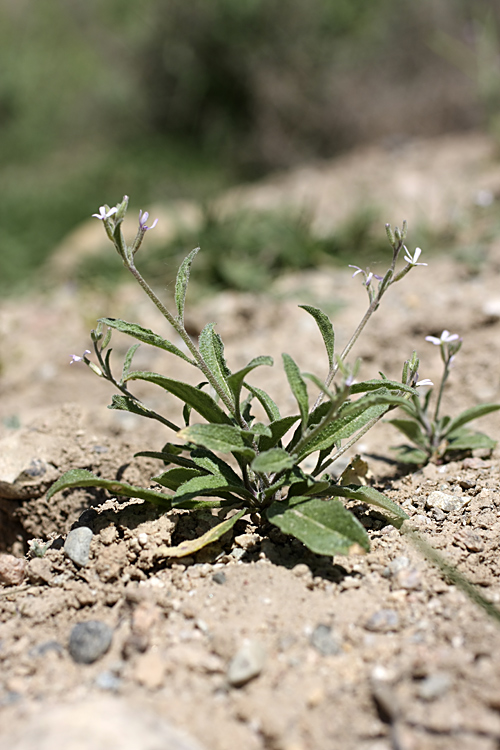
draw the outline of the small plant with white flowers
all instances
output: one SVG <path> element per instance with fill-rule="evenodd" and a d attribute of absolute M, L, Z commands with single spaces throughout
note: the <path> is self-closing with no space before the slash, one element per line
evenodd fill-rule
<path fill-rule="evenodd" d="M 244 367 L 232 373 L 225 358 L 223 342 L 209 322 L 194 341 L 184 325 L 184 309 L 191 267 L 199 248 L 192 250 L 179 267 L 171 310 L 160 299 L 136 267 L 135 259 L 147 232 L 156 226 L 156 221 L 148 226 L 148 212 L 140 213 L 137 233 L 131 245 L 125 243 L 121 227 L 129 204 L 127 196 L 117 207 L 102 206 L 94 216 L 101 221 L 121 260 L 164 317 L 179 340 L 177 344 L 138 324 L 110 317 L 101 318 L 91 334 L 94 356 L 87 349 L 81 357 L 73 355 L 72 362 L 83 362 L 99 376 L 111 382 L 117 391 L 109 408 L 128 412 L 161 422 L 167 434 L 163 446 L 136 454 L 158 459 L 163 466 L 146 487 L 139 487 L 77 469 L 67 472 L 50 489 L 48 497 L 61 490 L 83 486 L 104 487 L 114 494 L 147 500 L 165 509 L 211 510 L 217 517 L 211 530 L 199 538 L 162 550 L 163 557 L 190 555 L 225 534 L 248 513 L 253 522 L 264 527 L 271 523 L 298 539 L 316 553 L 331 555 L 370 549 L 368 537 L 363 526 L 338 498 L 352 499 L 378 507 L 392 523 L 400 526 L 407 517 L 400 507 L 373 487 L 345 483 L 331 472 L 335 461 L 390 410 L 418 402 L 418 359 L 415 354 L 405 365 L 401 383 L 384 377 L 359 382 L 355 380 L 360 362 L 349 363 L 348 356 L 389 287 L 419 265 L 420 249 L 411 254 L 405 246 L 406 225 L 400 230 L 385 226 L 392 251 L 388 270 L 380 276 L 356 267 L 355 275 L 361 272 L 369 300 L 368 308 L 344 349 L 336 353 L 334 329 L 328 316 L 316 306 L 300 306 L 316 321 L 326 349 L 326 376 L 301 371 L 290 355 L 282 354 L 284 370 L 297 407 L 294 413 L 283 415 L 269 393 L 251 383 L 253 370 L 274 365 L 271 356 L 257 356 Z M 197 387 L 158 373 L 132 369 L 133 358 L 140 343 L 156 347 L 186 361 L 201 374 Z M 152 409 L 133 393 L 133 384 L 138 381 L 152 383 L 179 403 L 179 417 L 176 422 Z M 109 341 L 114 331 L 137 340 L 128 351 L 118 376 L 114 374 Z M 317 391 L 315 401 L 311 403 L 308 383 Z"/>
<path fill-rule="evenodd" d="M 456 356 L 462 345 L 462 338 L 457 334 L 444 330 L 439 337 L 430 335 L 426 337 L 426 341 L 439 347 L 443 366 L 443 372 L 435 400 L 432 399 L 433 391 L 431 386 L 424 395 L 416 394 L 400 406 L 408 417 L 388 420 L 414 444 L 395 447 L 398 462 L 421 465 L 429 462 L 442 463 L 458 455 L 479 449 L 491 452 L 497 443 L 484 433 L 472 431 L 464 425 L 500 408 L 500 404 L 480 404 L 467 409 L 454 417 L 440 415 L 440 411 L 443 392 Z M 434 386 L 431 381 L 421 381 L 420 385 Z"/>

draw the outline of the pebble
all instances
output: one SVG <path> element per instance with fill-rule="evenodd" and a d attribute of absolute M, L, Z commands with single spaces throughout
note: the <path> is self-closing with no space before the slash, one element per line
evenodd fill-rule
<path fill-rule="evenodd" d="M 423 680 L 420 684 L 418 692 L 419 697 L 427 701 L 432 701 L 442 696 L 447 692 L 451 685 L 451 679 L 449 675 L 443 672 L 437 672 L 434 674 L 430 675 Z"/>
<path fill-rule="evenodd" d="M 394 610 L 390 609 L 380 609 L 373 614 L 367 621 L 364 626 L 368 630 L 374 632 L 386 632 L 398 630 L 400 625 L 398 613 Z"/>
<path fill-rule="evenodd" d="M 19 558 L 9 554 L 0 554 L 0 583 L 7 585 L 18 585 L 23 582 L 26 573 L 27 561 L 23 558 Z"/>
<path fill-rule="evenodd" d="M 82 526 L 70 531 L 67 536 L 64 546 L 64 554 L 77 565 L 81 567 L 85 567 L 89 560 L 89 554 L 93 533 L 91 529 L 85 526 Z"/>
<path fill-rule="evenodd" d="M 221 571 L 217 571 L 212 577 L 212 580 L 216 583 L 220 585 L 223 585 L 226 581 L 227 580 L 225 572 Z"/>
<path fill-rule="evenodd" d="M 75 625 L 71 632 L 69 642 L 69 652 L 75 662 L 89 664 L 94 662 L 104 655 L 110 647 L 113 635 L 113 631 L 108 625 L 101 621 L 86 621 Z"/>
<path fill-rule="evenodd" d="M 408 568 L 410 564 L 409 558 L 405 556 L 399 556 L 392 560 L 387 566 L 382 573 L 383 577 L 389 578 L 397 574 L 401 571 Z"/>
<path fill-rule="evenodd" d="M 449 512 L 454 512 L 462 509 L 470 500 L 470 496 L 461 497 L 437 490 L 430 493 L 426 500 L 426 508 L 439 509 L 446 513 Z"/>
<path fill-rule="evenodd" d="M 421 588 L 421 576 L 418 570 L 414 568 L 405 568 L 407 569 L 400 570 L 395 577 L 396 584 L 402 589 L 409 590 L 416 590 Z"/>
<path fill-rule="evenodd" d="M 259 675 L 264 667 L 265 659 L 265 652 L 263 647 L 260 642 L 253 640 L 247 640 L 242 646 L 231 661 L 227 671 L 227 679 L 229 684 L 234 687 L 240 687 Z"/>
<path fill-rule="evenodd" d="M 314 629 L 310 637 L 310 643 L 321 655 L 326 656 L 337 654 L 340 652 L 340 647 L 332 633 L 331 627 L 323 624 L 319 624 Z"/>

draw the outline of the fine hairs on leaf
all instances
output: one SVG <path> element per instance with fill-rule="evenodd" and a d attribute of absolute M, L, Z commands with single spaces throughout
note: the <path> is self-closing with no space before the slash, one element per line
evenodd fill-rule
<path fill-rule="evenodd" d="M 179 267 L 171 311 L 139 272 L 135 263 L 146 234 L 157 225 L 145 226 L 149 214 L 140 212 L 137 234 L 130 246 L 125 241 L 120 227 L 129 205 L 127 196 L 114 209 L 104 205 L 96 215 L 125 266 L 169 324 L 173 342 L 138 324 L 110 317 L 101 318 L 95 331 L 90 332 L 95 355 L 73 356 L 72 362 L 82 362 L 117 389 L 110 407 L 159 421 L 166 429 L 165 445 L 139 452 L 162 462 L 162 469 L 152 476 L 149 488 L 137 487 L 79 469 L 67 472 L 49 489 L 49 500 L 56 492 L 74 487 L 102 487 L 117 495 L 141 498 L 169 509 L 217 510 L 219 522 L 202 536 L 156 552 L 157 559 L 191 555 L 229 534 L 237 522 L 250 513 L 252 522 L 261 525 L 263 534 L 271 524 L 294 537 L 315 553 L 326 555 L 363 554 L 370 549 L 366 530 L 344 503 L 349 499 L 376 507 L 398 529 L 409 518 L 399 506 L 373 487 L 342 483 L 330 469 L 337 459 L 384 416 L 398 407 L 406 416 L 392 421 L 416 446 L 409 460 L 443 456 L 443 442 L 450 448 L 486 444 L 463 425 L 500 407 L 490 404 L 472 408 L 455 418 L 439 419 L 439 404 L 451 361 L 461 345 L 459 337 L 446 332 L 432 342 L 439 344 L 446 369 L 432 420 L 428 416 L 429 398 L 419 399 L 419 389 L 430 381 L 418 381 L 418 359 L 415 353 L 404 365 L 401 383 L 383 376 L 358 382 L 359 361 L 349 362 L 350 353 L 391 286 L 422 265 L 419 247 L 412 254 L 405 245 L 407 228 L 386 227 L 390 248 L 387 271 L 380 276 L 353 265 L 367 292 L 367 309 L 340 354 L 335 351 L 335 332 L 329 317 L 317 307 L 302 305 L 302 309 L 314 319 L 326 350 L 325 362 L 318 373 L 303 372 L 293 357 L 283 352 L 282 365 L 297 409 L 283 416 L 273 396 L 251 382 L 256 368 L 274 366 L 272 357 L 258 354 L 245 366 L 232 373 L 225 358 L 223 343 L 212 322 L 207 323 L 195 342 L 183 324 L 190 271 L 199 249 L 192 250 Z M 198 386 L 157 373 L 131 369 L 138 343 L 129 348 L 118 379 L 112 372 L 111 333 L 128 336 L 145 345 L 156 347 L 189 363 L 199 372 Z M 170 405 L 168 418 L 141 401 L 132 391 L 137 380 L 159 388 Z M 317 454 L 314 468 L 305 469 L 300 463 L 311 454 Z M 179 419 L 170 419 L 171 408 L 177 408 Z M 313 389 L 317 401 L 313 402 L 307 385 Z"/>

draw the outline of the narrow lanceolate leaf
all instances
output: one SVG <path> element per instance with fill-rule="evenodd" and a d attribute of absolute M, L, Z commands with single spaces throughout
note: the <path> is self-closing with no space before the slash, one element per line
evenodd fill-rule
<path fill-rule="evenodd" d="M 396 459 L 398 462 L 416 465 L 421 465 L 426 463 L 429 459 L 429 453 L 418 448 L 406 445 L 391 448 L 396 454 Z"/>
<path fill-rule="evenodd" d="M 172 422 L 161 415 L 158 414 L 141 403 L 129 397 L 114 395 L 111 403 L 107 408 L 114 410 L 126 411 L 141 416 L 157 420 L 171 429 L 176 432 L 179 431 L 180 428 Z"/>
<path fill-rule="evenodd" d="M 271 397 L 263 390 L 257 387 L 248 384 L 244 381 L 243 385 L 262 405 L 270 421 L 278 421 L 281 417 L 280 412 L 278 407 Z"/>
<path fill-rule="evenodd" d="M 294 415 L 292 416 L 287 416 L 272 422 L 269 425 L 269 429 L 271 433 L 271 438 L 264 436 L 259 439 L 259 448 L 263 451 L 268 450 L 278 444 L 288 431 L 299 419 L 299 415 Z"/>
<path fill-rule="evenodd" d="M 52 485 L 47 494 L 47 501 L 57 492 L 66 489 L 80 487 L 98 487 L 106 489 L 114 494 L 123 496 L 143 499 L 164 507 L 166 510 L 171 508 L 171 497 L 157 491 L 136 487 L 126 483 L 104 479 L 93 474 L 89 471 L 81 469 L 76 469 L 68 471 L 64 474 Z"/>
<path fill-rule="evenodd" d="M 125 357 L 122 370 L 122 382 L 126 377 L 130 369 L 133 357 L 138 348 L 139 348 L 140 344 L 133 344 L 128 350 Z"/>
<path fill-rule="evenodd" d="M 408 519 L 407 514 L 398 505 L 383 494 L 372 487 L 355 485 L 346 485 L 342 486 L 334 485 L 329 488 L 329 494 L 354 499 L 381 508 L 393 517 L 402 521 Z"/>
<path fill-rule="evenodd" d="M 158 559 L 169 557 L 183 557 L 193 554 L 208 545 L 218 540 L 234 526 L 247 511 L 246 509 L 242 509 L 221 523 L 213 527 L 203 535 L 193 540 L 186 540 L 174 547 L 160 546 L 154 555 Z"/>
<path fill-rule="evenodd" d="M 287 469 L 293 468 L 294 462 L 292 458 L 284 449 L 278 448 L 271 448 L 270 450 L 260 453 L 253 461 L 251 465 L 252 470 L 258 473 L 277 473 Z"/>
<path fill-rule="evenodd" d="M 447 435 L 461 427 L 465 424 L 480 417 L 497 410 L 500 409 L 500 404 L 482 404 L 470 408 L 466 410 L 449 422 L 446 432 Z"/>
<path fill-rule="evenodd" d="M 178 433 L 179 437 L 187 441 L 204 447 L 210 450 L 225 453 L 234 453 L 251 460 L 255 457 L 255 451 L 247 445 L 243 437 L 242 430 L 234 426 L 217 424 L 194 424 L 185 428 Z"/>
<path fill-rule="evenodd" d="M 200 248 L 198 247 L 193 250 L 183 261 L 178 270 L 175 287 L 175 301 L 178 313 L 178 319 L 182 324 L 184 320 L 184 313 L 185 301 L 190 272 L 193 261 Z"/>
<path fill-rule="evenodd" d="M 207 475 L 204 472 L 196 468 L 178 467 L 167 470 L 152 478 L 153 481 L 171 490 L 176 491 L 182 484 L 195 477 L 203 476 Z"/>
<path fill-rule="evenodd" d="M 415 420 L 397 419 L 386 420 L 418 446 L 425 449 L 429 446 L 429 440 L 422 430 L 419 424 Z"/>
<path fill-rule="evenodd" d="M 267 511 L 268 520 L 276 525 L 284 532 L 293 536 L 301 541 L 314 553 L 328 555 L 362 553 L 369 550 L 369 541 L 366 531 L 357 519 L 338 501 L 329 499 L 323 500 L 318 498 L 294 497 L 289 500 L 274 502 Z"/>
<path fill-rule="evenodd" d="M 260 356 L 251 360 L 247 366 L 229 376 L 228 379 L 228 384 L 233 394 L 235 402 L 239 403 L 241 390 L 243 385 L 244 380 L 247 374 L 257 367 L 265 365 L 269 366 L 273 366 L 273 359 L 269 356 Z"/>
<path fill-rule="evenodd" d="M 320 309 L 312 306 L 304 305 L 298 305 L 311 315 L 315 319 L 325 344 L 330 369 L 333 367 L 334 346 L 335 338 L 334 330 L 331 322 L 328 316 Z"/>
<path fill-rule="evenodd" d="M 282 356 L 284 365 L 285 373 L 287 377 L 290 387 L 299 407 L 302 423 L 305 426 L 307 422 L 309 407 L 307 387 L 301 375 L 297 365 L 290 355 L 284 353 Z"/>
<path fill-rule="evenodd" d="M 199 337 L 199 348 L 200 352 L 220 386 L 231 399 L 231 392 L 229 388 L 227 380 L 231 373 L 226 363 L 224 356 L 224 349 L 222 341 L 219 335 L 214 332 L 214 323 L 209 323 L 202 330 Z"/>
<path fill-rule="evenodd" d="M 211 451 L 201 447 L 191 451 L 191 457 L 194 465 L 202 469 L 207 473 L 216 474 L 222 474 L 231 485 L 237 485 L 242 484 L 242 481 L 236 473 L 224 460 L 217 456 Z"/>
<path fill-rule="evenodd" d="M 123 333 L 130 335 L 142 342 L 170 352 L 183 359 L 191 364 L 195 364 L 193 360 L 172 343 L 158 335 L 149 329 L 144 328 L 138 324 L 130 323 L 119 319 L 105 318 L 100 318 L 100 322 Z"/>
<path fill-rule="evenodd" d="M 246 489 L 242 483 L 232 484 L 221 474 L 204 474 L 206 475 L 191 478 L 178 487 L 174 496 L 171 498 L 173 507 L 183 507 L 186 502 L 201 496 L 212 496 L 228 498 L 230 494 L 234 493 L 246 499 L 253 499 L 251 493 Z M 241 502 L 234 498 L 233 502 Z"/>
<path fill-rule="evenodd" d="M 133 371 L 127 375 L 127 381 L 137 379 L 154 383 L 158 385 L 174 395 L 196 411 L 208 421 L 217 424 L 229 424 L 231 420 L 210 395 L 199 389 L 186 383 L 169 378 L 156 373 L 140 371 Z"/>
<path fill-rule="evenodd" d="M 350 393 L 353 394 L 376 391 L 382 388 L 392 391 L 410 393 L 408 394 L 416 395 L 416 389 L 397 381 L 392 381 L 384 378 L 382 379 L 374 379 L 353 384 L 350 388 Z"/>
<path fill-rule="evenodd" d="M 182 467 L 191 468 L 196 468 L 196 465 L 193 461 L 182 456 L 164 451 L 159 452 L 149 451 L 142 451 L 134 454 L 134 457 L 148 457 L 163 460 L 166 465 L 171 463 L 176 464 Z"/>
<path fill-rule="evenodd" d="M 498 442 L 481 432 L 475 432 L 465 429 L 461 429 L 456 431 L 453 435 L 448 435 L 447 438 L 449 442 L 448 450 L 471 450 L 482 449 L 493 450 Z"/>

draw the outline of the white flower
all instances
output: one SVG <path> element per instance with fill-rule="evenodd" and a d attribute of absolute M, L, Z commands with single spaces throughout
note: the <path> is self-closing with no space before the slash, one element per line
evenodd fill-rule
<path fill-rule="evenodd" d="M 149 217 L 149 213 L 147 211 L 143 213 L 140 209 L 139 216 L 139 223 L 140 229 L 147 231 L 147 230 L 155 228 L 158 222 L 157 218 L 150 227 L 146 226 L 146 221 L 147 221 Z"/>
<path fill-rule="evenodd" d="M 418 260 L 422 252 L 421 248 L 417 247 L 415 250 L 413 257 L 405 245 L 404 247 L 405 253 L 404 260 L 408 263 L 413 266 L 427 266 L 427 263 L 419 263 Z"/>
<path fill-rule="evenodd" d="M 451 334 L 448 330 L 444 330 L 439 338 L 432 336 L 426 336 L 425 340 L 433 344 L 438 346 L 458 340 L 460 338 L 458 334 Z"/>
<path fill-rule="evenodd" d="M 95 213 L 91 216 L 102 220 L 104 220 L 109 218 L 116 213 L 118 209 L 115 207 L 111 208 L 107 210 L 105 206 L 101 206 L 99 210 L 99 213 Z"/>
<path fill-rule="evenodd" d="M 424 379 L 417 382 L 416 381 L 415 387 L 424 386 L 431 386 L 435 385 L 433 383 L 430 379 Z"/>
<path fill-rule="evenodd" d="M 83 356 L 73 355 L 71 355 L 70 365 L 77 362 L 84 361 L 87 354 L 90 354 L 90 350 L 85 350 Z"/>

